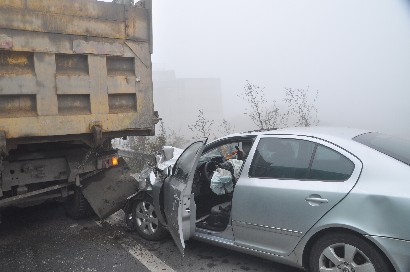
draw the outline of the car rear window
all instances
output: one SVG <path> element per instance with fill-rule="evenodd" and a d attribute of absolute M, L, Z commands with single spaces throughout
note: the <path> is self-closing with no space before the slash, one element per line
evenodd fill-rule
<path fill-rule="evenodd" d="M 379 133 L 367 133 L 355 137 L 354 140 L 365 145 L 385 154 L 398 160 L 410 166 L 410 141 L 402 138 L 391 136 Z"/>
<path fill-rule="evenodd" d="M 318 144 L 308 177 L 308 179 L 316 180 L 333 181 L 344 181 L 348 179 L 351 175 L 354 169 L 354 163 L 340 153 L 333 150 L 327 147 Z"/>

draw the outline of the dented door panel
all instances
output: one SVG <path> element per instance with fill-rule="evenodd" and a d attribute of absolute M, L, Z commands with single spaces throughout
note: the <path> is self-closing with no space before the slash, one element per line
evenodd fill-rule
<path fill-rule="evenodd" d="M 196 208 L 193 195 L 191 192 L 193 179 L 198 161 L 205 145 L 206 141 L 199 141 L 190 145 L 179 158 L 174 167 L 172 175 L 165 180 L 164 185 L 164 208 L 168 229 L 171 234 L 181 253 L 184 254 L 185 243 L 184 241 L 189 239 L 195 232 Z"/>

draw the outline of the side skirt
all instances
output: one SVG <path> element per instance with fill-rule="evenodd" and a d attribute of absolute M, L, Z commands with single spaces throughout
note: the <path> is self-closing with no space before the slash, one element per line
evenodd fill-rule
<path fill-rule="evenodd" d="M 296 257 L 292 254 L 288 256 L 282 256 L 254 249 L 240 245 L 235 243 L 234 239 L 229 239 L 220 237 L 221 233 L 211 231 L 197 228 L 195 233 L 192 238 L 196 240 L 211 244 L 229 249 L 243 253 L 252 255 L 287 265 L 295 267 L 302 268 L 297 262 Z"/>

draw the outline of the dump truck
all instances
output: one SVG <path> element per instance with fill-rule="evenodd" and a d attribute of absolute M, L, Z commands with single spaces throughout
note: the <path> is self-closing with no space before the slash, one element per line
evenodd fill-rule
<path fill-rule="evenodd" d="M 90 206 L 99 217 L 103 218 L 122 208 L 128 197 L 137 191 L 138 185 L 130 176 L 129 168 L 110 143 L 113 138 L 154 135 L 158 114 L 154 111 L 151 57 L 152 51 L 152 0 L 145 0 L 132 4 L 110 3 L 93 0 L 0 0 L 0 209 L 10 206 L 29 206 L 50 200 L 64 201 L 68 214 L 75 218 L 83 217 L 91 212 Z"/>

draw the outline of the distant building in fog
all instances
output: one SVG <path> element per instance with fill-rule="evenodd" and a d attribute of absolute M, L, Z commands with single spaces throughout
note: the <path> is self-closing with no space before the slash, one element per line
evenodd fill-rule
<path fill-rule="evenodd" d="M 214 78 L 176 78 L 174 71 L 153 71 L 154 97 L 155 108 L 163 120 L 166 127 L 172 129 L 178 133 L 187 135 L 191 135 L 191 131 L 188 129 L 188 125 L 192 125 L 196 121 L 199 109 L 203 110 L 207 119 L 215 120 L 215 128 L 223 118 L 223 112 L 221 88 L 221 83 L 220 79 Z"/>

